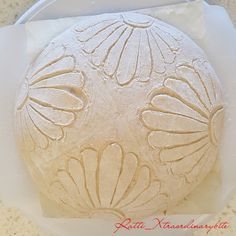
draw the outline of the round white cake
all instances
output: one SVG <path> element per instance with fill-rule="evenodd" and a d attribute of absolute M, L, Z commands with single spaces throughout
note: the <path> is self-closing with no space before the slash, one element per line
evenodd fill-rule
<path fill-rule="evenodd" d="M 96 217 L 141 218 L 164 212 L 183 200 L 197 185 L 201 183 L 214 166 L 217 157 L 223 121 L 223 101 L 218 79 L 202 50 L 186 35 L 168 24 L 148 16 L 134 13 L 117 13 L 86 17 L 50 42 L 48 46 L 30 66 L 19 93 L 16 105 L 16 116 L 17 138 L 22 155 L 45 202 L 55 207 L 50 213 L 54 217 L 63 216 L 85 218 Z"/>

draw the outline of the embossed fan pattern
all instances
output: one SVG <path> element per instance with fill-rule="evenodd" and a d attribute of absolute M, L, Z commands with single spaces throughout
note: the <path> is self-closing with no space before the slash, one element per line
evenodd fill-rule
<path fill-rule="evenodd" d="M 148 143 L 152 148 L 160 150 L 160 158 L 162 162 L 168 162 L 172 163 L 171 169 L 174 174 L 183 174 L 189 182 L 193 181 L 197 177 L 199 170 L 209 161 L 214 161 L 211 151 L 215 157 L 215 153 L 221 134 L 221 126 L 223 118 L 223 108 L 222 99 L 219 86 L 218 81 L 212 77 L 214 74 L 210 73 L 209 63 L 203 60 L 195 60 L 190 64 L 179 64 L 176 68 L 176 76 L 168 77 L 163 81 L 163 86 L 154 91 L 147 109 L 142 110 L 142 120 L 144 125 L 151 131 L 148 135 Z"/>
<path fill-rule="evenodd" d="M 159 210 L 162 203 L 165 208 L 166 195 L 160 193 L 160 182 L 153 180 L 153 175 L 149 166 L 141 164 L 138 156 L 134 153 L 126 153 L 119 144 L 115 143 L 107 144 L 100 151 L 92 148 L 86 148 L 75 157 L 67 157 L 63 166 L 55 170 L 55 178 L 51 185 L 51 191 L 53 191 L 58 203 L 70 211 L 73 216 L 82 217 L 89 217 L 104 216 L 124 218 L 128 216 L 144 215 L 149 215 Z M 159 202 L 157 210 L 157 202 Z"/>
<path fill-rule="evenodd" d="M 16 107 L 17 140 L 23 156 L 46 203 L 44 210 L 53 205 L 49 213 L 50 217 L 69 217 L 88 218 L 97 217 L 140 218 L 162 213 L 178 203 L 200 184 L 213 168 L 218 154 L 223 122 L 224 106 L 218 79 L 202 50 L 187 36 L 175 28 L 148 16 L 132 13 L 117 13 L 85 18 L 53 40 L 31 65 L 21 88 Z"/>
<path fill-rule="evenodd" d="M 85 104 L 85 97 L 82 91 L 84 83 L 83 74 L 75 69 L 75 56 L 64 55 L 64 50 L 63 46 L 58 48 L 54 49 L 54 58 L 51 58 L 50 55 L 45 55 L 45 63 L 36 66 L 34 70 L 29 72 L 22 86 L 17 105 L 17 111 L 19 122 L 19 128 L 22 133 L 22 141 L 26 143 L 28 147 L 35 148 L 35 146 L 43 148 L 47 148 L 50 140 L 61 140 L 64 136 L 64 127 L 71 125 L 75 119 L 77 113 L 82 110 Z"/>
<path fill-rule="evenodd" d="M 120 85 L 128 84 L 135 78 L 141 81 L 145 81 L 149 80 L 153 73 L 161 74 L 166 71 L 166 66 L 174 62 L 176 55 L 176 53 L 179 49 L 179 41 L 181 37 L 179 33 L 174 34 L 165 23 L 155 20 L 151 17 L 130 13 L 126 14 L 106 17 L 98 17 L 94 18 L 83 26 L 76 29 L 78 33 L 78 40 L 83 43 L 83 49 L 91 58 L 92 64 L 103 69 L 105 75 L 109 77 L 115 78 Z"/>

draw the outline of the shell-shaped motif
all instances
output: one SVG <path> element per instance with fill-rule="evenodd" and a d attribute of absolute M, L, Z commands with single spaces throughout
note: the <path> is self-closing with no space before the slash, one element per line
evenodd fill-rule
<path fill-rule="evenodd" d="M 141 81 L 148 81 L 153 74 L 154 73 L 160 74 L 166 72 L 166 66 L 174 62 L 176 55 L 176 53 L 179 49 L 179 41 L 182 35 L 170 26 L 158 20 L 148 16 L 134 13 L 126 13 L 124 14 L 118 14 L 99 16 L 86 21 L 78 25 L 76 30 L 78 33 L 77 39 L 83 44 L 83 49 L 85 53 L 91 56 L 91 61 L 94 66 L 101 68 L 106 76 L 107 77 L 116 79 L 119 85 L 127 85 L 135 78 Z"/>
<path fill-rule="evenodd" d="M 56 169 L 54 174 L 55 178 L 51 184 L 50 191 L 54 198 L 58 197 L 57 201 L 60 206 L 70 212 L 74 217 L 89 217 L 109 215 L 114 216 L 119 218 L 143 216 L 151 214 L 161 210 L 166 203 L 166 196 L 160 193 L 160 183 L 152 178 L 152 171 L 148 165 L 140 164 L 140 160 L 136 154 L 124 152 L 123 148 L 117 143 L 110 143 L 105 145 L 102 149 L 98 150 L 91 148 L 85 148 L 79 153 L 77 157 L 68 157 L 63 162 L 62 166 Z"/>
<path fill-rule="evenodd" d="M 17 119 L 17 128 L 24 144 L 32 150 L 36 147 L 47 148 L 50 140 L 61 140 L 64 136 L 64 127 L 71 125 L 75 119 L 77 113 L 82 110 L 85 105 L 85 96 L 82 90 L 84 85 L 84 78 L 82 73 L 76 70 L 75 65 L 75 58 L 69 55 L 65 55 L 65 51 L 63 47 L 58 47 L 48 54 L 40 56 L 45 58 L 43 65 L 41 61 L 37 64 L 37 60 L 32 68 L 29 72 L 21 88 L 16 107 Z"/>
<path fill-rule="evenodd" d="M 192 64 L 183 63 L 176 67 L 176 76 L 166 78 L 162 87 L 156 90 L 151 97 L 148 107 L 143 110 L 141 114 L 142 123 L 151 131 L 148 134 L 148 143 L 152 148 L 160 150 L 160 161 L 167 163 L 172 163 L 172 170 L 173 174 L 185 175 L 188 181 L 195 180 L 194 175 L 209 161 L 214 162 L 217 155 L 217 148 L 220 140 L 223 121 L 223 104 L 220 87 L 214 73 L 208 63 L 205 60 L 195 59 Z"/>

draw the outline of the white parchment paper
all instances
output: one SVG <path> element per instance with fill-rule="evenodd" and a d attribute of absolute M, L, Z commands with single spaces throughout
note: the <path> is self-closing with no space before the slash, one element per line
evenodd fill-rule
<path fill-rule="evenodd" d="M 16 206 L 22 209 L 28 215 L 55 235 L 68 236 L 89 235 L 102 235 L 106 236 L 111 235 L 114 229 L 114 224 L 98 220 L 76 220 L 50 219 L 42 217 L 42 213 L 36 191 L 33 185 L 25 167 L 18 155 L 14 139 L 14 131 L 13 127 L 14 123 L 13 111 L 15 95 L 20 82 L 24 76 L 28 63 L 36 57 L 50 41 L 54 37 L 76 22 L 80 18 L 69 18 L 65 19 L 52 20 L 29 23 L 25 26 L 10 27 L 0 30 L 0 147 L 0 197 L 7 203 L 12 206 Z M 141 12 L 158 18 L 177 27 L 191 37 L 206 53 L 210 62 L 216 71 L 220 79 L 224 90 L 226 105 L 226 120 L 224 137 L 220 155 L 222 175 L 220 179 L 218 169 L 215 169 L 209 176 L 182 204 L 172 211 L 172 213 L 183 213 L 210 212 L 220 208 L 233 192 L 235 186 L 236 174 L 235 168 L 236 160 L 236 147 L 234 143 L 236 127 L 236 32 L 226 12 L 220 7 L 208 5 L 199 0 L 194 2 L 143 10 Z M 177 223 L 186 223 L 188 219 L 200 217 L 197 215 L 178 215 L 178 216 L 167 217 Z M 156 231 L 148 232 L 135 231 L 131 232 L 122 232 L 118 235 L 157 235 Z M 173 235 L 173 231 L 163 231 L 161 235 Z M 177 230 L 174 235 L 185 235 L 185 232 Z M 199 219 L 202 219 L 203 214 Z"/>

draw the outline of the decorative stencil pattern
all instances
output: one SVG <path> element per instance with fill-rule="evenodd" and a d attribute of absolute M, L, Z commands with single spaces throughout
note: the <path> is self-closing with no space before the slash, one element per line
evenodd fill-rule
<path fill-rule="evenodd" d="M 152 175 L 150 167 L 145 165 L 140 164 L 140 160 L 136 154 L 132 153 L 126 153 L 120 145 L 116 143 L 110 143 L 100 150 L 90 148 L 86 148 L 76 157 L 68 157 L 65 162 L 62 168 L 57 169 L 55 174 L 56 178 L 51 185 L 51 190 L 54 196 L 59 198 L 59 204 L 65 209 L 69 210 L 74 216 L 81 217 L 91 217 L 99 215 L 112 215 L 119 218 L 124 218 L 127 216 L 148 215 L 161 209 L 161 205 L 166 201 L 166 196 L 160 193 L 160 182 L 152 180 Z"/>
<path fill-rule="evenodd" d="M 211 72 L 212 70 L 206 61 L 197 59 L 191 64 L 181 64 L 176 67 L 176 76 L 166 78 L 162 87 L 156 90 L 151 98 L 147 108 L 143 110 L 141 116 L 144 126 L 150 130 L 148 137 L 148 142 L 151 147 L 155 149 L 160 149 L 160 158 L 162 162 L 173 162 L 172 168 L 173 174 L 186 174 L 188 181 L 194 180 L 193 173 L 207 163 L 207 159 L 213 157 L 210 155 L 212 151 L 214 154 L 213 160 L 215 160 L 215 153 L 221 135 L 223 116 L 223 106 L 220 88 L 217 80 Z"/>
<path fill-rule="evenodd" d="M 30 71 L 25 80 L 21 89 L 16 108 L 17 110 L 18 123 L 17 125 L 22 137 L 22 141 L 29 147 L 33 149 L 37 146 L 41 148 L 47 148 L 50 140 L 61 140 L 64 136 L 64 127 L 71 125 L 75 119 L 76 113 L 82 110 L 85 105 L 85 96 L 82 91 L 84 84 L 84 79 L 83 74 L 75 69 L 75 59 L 73 56 L 65 55 L 65 51 L 63 47 L 55 49 L 51 54 L 45 55 L 46 64 L 38 64 Z"/>
<path fill-rule="evenodd" d="M 181 38 L 180 34 L 176 32 L 169 26 L 162 22 L 148 16 L 132 13 L 126 13 L 104 18 L 99 16 L 78 26 L 76 30 L 78 33 L 78 40 L 83 43 L 83 49 L 86 54 L 90 55 L 92 64 L 97 67 L 101 67 L 105 75 L 116 79 L 119 85 L 124 85 L 129 84 L 132 80 L 136 79 L 140 81 L 148 81 L 154 73 L 160 74 L 166 72 L 166 66 L 174 62 L 176 54 L 179 49 L 179 41 Z"/>

